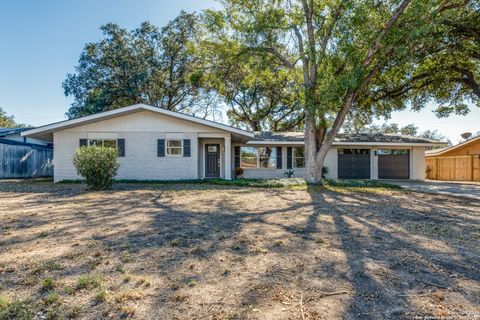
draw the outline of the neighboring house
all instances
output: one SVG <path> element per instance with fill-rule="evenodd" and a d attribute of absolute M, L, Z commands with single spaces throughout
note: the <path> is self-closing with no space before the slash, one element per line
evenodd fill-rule
<path fill-rule="evenodd" d="M 5 140 L 20 142 L 33 144 L 37 145 L 48 146 L 52 146 L 51 142 L 39 139 L 32 138 L 24 136 L 21 135 L 21 132 L 28 130 L 32 129 L 31 128 L 27 128 L 21 127 L 23 128 L 0 128 L 0 139 Z"/>
<path fill-rule="evenodd" d="M 29 130 L 32 128 L 0 128 L 0 178 L 28 178 L 53 176 L 53 147 L 51 142 L 39 139 L 20 136 L 23 131 Z"/>
<path fill-rule="evenodd" d="M 479 136 L 454 146 L 444 148 L 429 150 L 426 153 L 426 175 L 428 179 L 452 181 L 480 181 L 480 136 Z"/>
<path fill-rule="evenodd" d="M 254 133 L 211 121 L 147 105 L 139 104 L 80 118 L 55 123 L 22 132 L 22 136 L 53 141 L 55 154 L 54 181 L 79 179 L 71 159 L 78 146 L 95 145 L 118 147 L 120 167 L 116 178 L 122 179 L 153 180 L 193 179 L 215 177 L 230 179 L 234 176 L 234 168 L 239 167 L 244 169 L 243 178 L 277 178 L 284 177 L 285 170 L 294 169 L 294 176 L 302 177 L 304 173 L 304 144 L 303 133 L 290 132 L 286 133 Z M 439 144 L 439 142 L 420 138 L 388 134 L 360 135 L 338 135 L 325 160 L 325 165 L 328 169 L 327 178 L 376 179 L 424 179 L 424 163 L 425 147 Z"/>

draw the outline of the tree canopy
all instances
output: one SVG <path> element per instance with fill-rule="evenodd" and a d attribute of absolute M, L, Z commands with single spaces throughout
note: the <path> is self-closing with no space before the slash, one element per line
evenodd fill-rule
<path fill-rule="evenodd" d="M 9 128 L 22 127 L 26 127 L 27 125 L 21 123 L 17 123 L 15 120 L 14 116 L 12 115 L 9 116 L 6 112 L 1 106 L 0 108 L 0 128 Z"/>
<path fill-rule="evenodd" d="M 199 94 L 198 86 L 202 73 L 201 66 L 194 53 L 196 40 L 200 35 L 197 25 L 199 20 L 195 14 L 181 12 L 179 16 L 170 22 L 160 30 L 149 22 L 145 22 L 137 29 L 129 31 L 111 23 L 101 26 L 105 38 L 98 42 L 86 44 L 73 74 L 68 74 L 63 86 L 66 96 L 72 96 L 75 100 L 66 114 L 70 118 L 77 117 L 117 108 L 136 103 L 143 103 L 171 110 L 189 112 L 198 112 L 194 103 Z"/>
<path fill-rule="evenodd" d="M 478 4 L 473 1 L 415 0 L 365 1 L 331 0 L 282 0 L 273 2 L 264 0 L 224 0 L 222 10 L 210 10 L 206 12 L 211 40 L 224 47 L 235 45 L 241 48 L 236 55 L 267 56 L 275 58 L 277 65 L 290 74 L 303 91 L 301 103 L 304 109 L 305 120 L 306 172 L 307 182 L 321 182 L 321 170 L 325 156 L 348 114 L 355 114 L 367 119 L 376 116 L 389 116 L 392 111 L 404 109 L 410 105 L 417 109 L 422 108 L 430 98 L 454 102 L 459 97 L 452 86 L 440 90 L 440 84 L 422 85 L 416 82 L 416 75 L 431 64 L 430 59 L 435 48 L 447 57 L 452 50 L 453 39 L 444 36 L 449 31 L 447 22 L 458 21 L 464 16 L 477 15 Z M 418 90 L 401 90 L 412 82 Z M 438 41 L 446 41 L 446 45 L 437 48 Z M 391 93 L 400 87 L 401 94 Z"/>

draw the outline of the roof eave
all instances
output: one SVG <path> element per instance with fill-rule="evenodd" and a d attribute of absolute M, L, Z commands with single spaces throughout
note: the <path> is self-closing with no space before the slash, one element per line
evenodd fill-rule
<path fill-rule="evenodd" d="M 432 143 L 398 142 L 348 142 L 336 141 L 331 144 L 337 146 L 412 146 L 427 147 L 440 145 L 443 143 Z M 304 145 L 304 141 L 289 141 L 285 140 L 271 141 L 253 140 L 248 142 L 245 144 L 252 145 Z"/>
<path fill-rule="evenodd" d="M 233 133 L 244 137 L 251 138 L 255 137 L 253 133 L 204 119 L 197 118 L 192 116 L 142 104 L 138 104 L 126 107 L 95 114 L 75 119 L 63 121 L 35 128 L 27 131 L 21 132 L 21 136 L 27 136 L 44 135 L 52 133 L 56 131 L 67 129 L 73 127 L 87 124 L 116 117 L 144 110 L 151 111 L 162 114 L 201 124 L 207 126 L 212 127 Z"/>

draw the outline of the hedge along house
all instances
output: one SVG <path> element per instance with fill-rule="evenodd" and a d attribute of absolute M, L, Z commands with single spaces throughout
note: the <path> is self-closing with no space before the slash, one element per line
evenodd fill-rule
<path fill-rule="evenodd" d="M 243 178 L 283 178 L 285 171 L 292 169 L 295 177 L 303 177 L 304 157 L 303 133 L 254 133 L 211 121 L 143 104 L 129 106 L 80 118 L 55 123 L 22 132 L 23 136 L 47 140 L 54 143 L 54 181 L 79 179 L 72 161 L 75 150 L 80 146 L 99 145 L 118 148 L 120 168 L 116 179 L 149 180 L 167 180 L 213 178 L 233 179 L 236 166 L 243 169 Z M 404 136 L 379 134 L 377 135 L 340 135 L 334 143 L 325 160 L 324 166 L 328 168 L 327 178 L 372 179 L 424 179 L 425 147 L 440 143 L 430 140 Z"/>

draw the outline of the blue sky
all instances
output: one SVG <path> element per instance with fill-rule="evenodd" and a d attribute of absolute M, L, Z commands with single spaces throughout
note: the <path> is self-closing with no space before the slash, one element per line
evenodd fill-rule
<path fill-rule="evenodd" d="M 9 114 L 13 114 L 17 121 L 27 123 L 35 126 L 65 119 L 64 114 L 72 101 L 64 96 L 61 84 L 67 73 L 72 73 L 85 43 L 99 40 L 101 36 L 99 27 L 108 22 L 113 22 L 131 30 L 136 27 L 143 21 L 148 20 L 160 27 L 174 17 L 183 9 L 187 11 L 197 11 L 219 5 L 214 0 L 178 0 L 174 1 L 144 0 L 67 0 L 60 1 L 14 0 L 1 0 L 0 13 L 0 104 Z M 422 129 L 436 129 L 447 136 L 455 143 L 459 141 L 460 133 L 468 131 L 475 132 L 480 131 L 480 109 L 476 108 L 466 117 L 455 116 L 445 119 L 438 119 L 431 113 L 431 107 L 419 112 L 401 112 L 393 114 L 390 121 L 404 125 L 413 123 Z"/>

